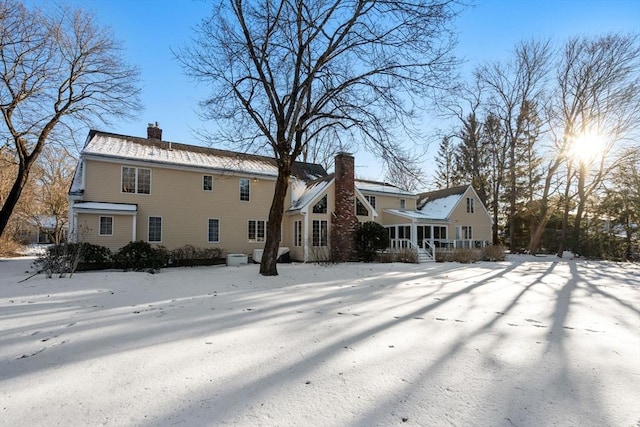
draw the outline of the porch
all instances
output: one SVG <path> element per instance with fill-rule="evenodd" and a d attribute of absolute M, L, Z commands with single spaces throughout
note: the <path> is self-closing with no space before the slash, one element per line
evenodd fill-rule
<path fill-rule="evenodd" d="M 436 254 L 441 253 L 447 253 L 452 252 L 457 249 L 481 249 L 487 246 L 488 242 L 482 240 L 464 239 L 451 240 L 439 239 L 424 239 L 415 243 L 410 239 L 404 237 L 399 239 L 390 239 L 390 245 L 388 249 L 389 252 L 409 251 L 415 254 L 418 263 L 432 262 L 436 262 Z"/>

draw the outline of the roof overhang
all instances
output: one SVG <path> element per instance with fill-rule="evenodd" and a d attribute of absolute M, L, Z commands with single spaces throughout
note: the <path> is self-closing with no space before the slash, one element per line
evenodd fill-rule
<path fill-rule="evenodd" d="M 137 204 L 110 203 L 100 202 L 80 202 L 72 205 L 73 210 L 78 213 L 107 214 L 130 215 L 137 215 Z"/>

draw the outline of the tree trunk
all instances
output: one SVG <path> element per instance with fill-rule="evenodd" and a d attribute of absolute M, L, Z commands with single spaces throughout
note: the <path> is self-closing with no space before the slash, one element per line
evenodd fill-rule
<path fill-rule="evenodd" d="M 515 159 L 516 143 L 515 138 L 511 136 L 510 143 L 510 204 L 509 227 L 510 243 L 509 245 L 510 253 L 515 253 L 515 233 L 516 225 L 515 221 L 517 197 L 516 186 L 516 157 Z"/>
<path fill-rule="evenodd" d="M 561 258 L 566 247 L 565 243 L 567 238 L 568 232 L 568 221 L 570 205 L 569 200 L 569 195 L 571 183 L 571 169 L 570 164 L 567 170 L 567 177 L 566 186 L 564 194 L 564 205 L 561 234 L 558 247 L 557 256 Z M 568 249 L 575 250 L 572 244 Z"/>
<path fill-rule="evenodd" d="M 277 267 L 278 252 L 280 241 L 283 215 L 284 211 L 284 203 L 289 184 L 289 180 L 291 173 L 291 161 L 287 159 L 280 159 L 278 162 L 278 175 L 275 187 L 274 195 L 269 215 L 267 226 L 267 234 L 263 253 L 260 266 L 260 274 L 267 276 L 278 276 Z"/>
<path fill-rule="evenodd" d="M 16 178 L 8 195 L 0 211 L 0 236 L 3 235 L 10 218 L 20 198 L 22 191 L 26 185 L 28 178 L 31 166 L 34 162 L 28 161 L 19 166 Z"/>

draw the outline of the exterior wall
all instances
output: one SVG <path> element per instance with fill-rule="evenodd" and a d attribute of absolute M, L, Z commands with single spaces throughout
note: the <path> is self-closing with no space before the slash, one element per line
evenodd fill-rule
<path fill-rule="evenodd" d="M 115 252 L 120 248 L 130 242 L 132 236 L 134 215 L 97 214 L 78 213 L 78 240 L 94 244 L 104 246 Z M 99 218 L 102 216 L 111 216 L 113 219 L 113 235 L 109 236 L 103 236 L 99 235 Z"/>
<path fill-rule="evenodd" d="M 456 238 L 456 227 L 465 226 L 472 226 L 472 240 L 481 240 L 491 242 L 491 219 L 481 202 L 471 190 L 467 190 L 456 207 L 453 211 L 450 217 L 451 223 L 448 227 L 448 239 L 452 240 Z M 474 213 L 467 213 L 467 205 L 466 199 L 469 197 L 474 198 Z"/>
<path fill-rule="evenodd" d="M 387 219 L 384 213 L 384 209 L 400 209 L 400 200 L 405 199 L 405 210 L 414 211 L 416 210 L 417 199 L 414 197 L 405 197 L 397 195 L 384 194 L 365 191 L 361 191 L 361 193 L 366 196 L 374 196 L 376 199 L 376 204 L 375 208 L 378 215 L 373 221 L 386 225 L 386 221 Z"/>
<path fill-rule="evenodd" d="M 247 229 L 249 220 L 267 220 L 276 181 L 262 178 L 256 179 L 229 175 L 215 175 L 209 172 L 178 169 L 170 169 L 147 164 L 135 164 L 128 162 L 113 163 L 87 160 L 86 169 L 86 183 L 83 201 L 138 204 L 137 240 L 148 240 L 148 216 L 162 216 L 162 241 L 158 243 L 171 249 L 188 244 L 200 247 L 219 247 L 227 252 L 238 252 L 251 254 L 254 249 L 262 249 L 265 242 L 248 242 Z M 122 193 L 121 188 L 121 174 L 122 166 L 133 166 L 151 169 L 151 194 Z M 219 243 L 208 243 L 208 218 L 218 219 L 220 223 Z M 240 201 L 239 193 L 240 177 L 250 179 L 250 201 Z M 203 191 L 203 175 L 213 175 L 213 192 Z M 107 243 L 106 237 L 95 236 L 102 241 Z M 121 234 L 117 227 L 113 233 Z"/>
<path fill-rule="evenodd" d="M 308 244 L 308 261 L 328 261 L 332 255 L 332 246 L 333 230 L 334 224 L 332 224 L 332 213 L 336 211 L 336 201 L 334 196 L 335 190 L 334 185 L 327 187 L 327 191 L 320 194 L 310 203 L 308 212 L 305 216 L 308 221 L 305 234 L 305 225 L 303 217 L 303 240 L 305 237 L 307 242 L 303 241 L 303 245 Z M 313 246 L 313 220 L 327 221 L 328 230 L 327 231 L 327 246 Z M 313 213 L 313 206 L 327 194 L 327 214 Z"/>

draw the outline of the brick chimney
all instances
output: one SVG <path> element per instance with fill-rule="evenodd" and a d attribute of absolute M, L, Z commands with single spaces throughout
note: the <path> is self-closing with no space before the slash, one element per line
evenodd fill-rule
<path fill-rule="evenodd" d="M 332 216 L 331 237 L 331 243 L 332 259 L 338 262 L 350 261 L 355 259 L 355 233 L 357 225 L 357 219 L 355 215 L 354 157 L 350 153 L 339 152 L 335 158 L 335 211 Z"/>
<path fill-rule="evenodd" d="M 162 130 L 159 126 L 157 121 L 154 125 L 154 123 L 149 123 L 147 129 L 147 138 L 150 139 L 162 140 Z"/>

